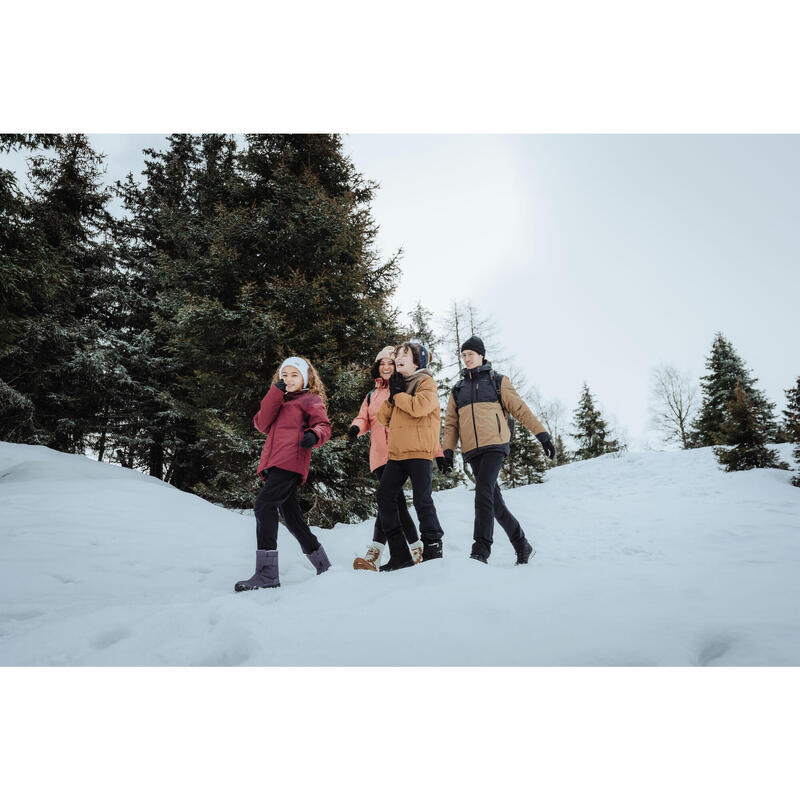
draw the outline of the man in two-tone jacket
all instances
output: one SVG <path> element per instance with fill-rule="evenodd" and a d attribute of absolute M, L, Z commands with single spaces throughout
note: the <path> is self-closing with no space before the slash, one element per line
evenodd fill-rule
<path fill-rule="evenodd" d="M 476 479 L 474 537 L 471 558 L 487 563 L 491 550 L 495 518 L 504 529 L 517 555 L 516 564 L 526 564 L 535 551 L 526 538 L 518 521 L 507 508 L 496 481 L 504 460 L 508 456 L 511 434 L 507 417 L 509 413 L 535 435 L 549 458 L 556 456 L 550 435 L 520 397 L 507 376 L 496 374 L 485 358 L 485 348 L 481 339 L 474 336 L 462 344 L 461 353 L 465 364 L 460 381 L 453 387 L 446 410 L 443 447 L 445 460 L 452 466 L 455 450 L 460 439 L 463 459 L 468 462 Z"/>

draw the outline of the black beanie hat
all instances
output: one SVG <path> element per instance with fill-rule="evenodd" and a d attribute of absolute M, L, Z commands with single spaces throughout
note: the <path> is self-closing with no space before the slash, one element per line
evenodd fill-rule
<path fill-rule="evenodd" d="M 477 353 L 483 357 L 485 357 L 485 349 L 483 341 L 478 337 L 472 336 L 461 345 L 461 353 L 465 350 L 471 350 Z"/>

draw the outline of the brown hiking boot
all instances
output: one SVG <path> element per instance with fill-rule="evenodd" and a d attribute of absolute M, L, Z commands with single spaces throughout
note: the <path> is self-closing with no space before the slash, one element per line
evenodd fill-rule
<path fill-rule="evenodd" d="M 363 558 L 357 557 L 352 564 L 354 569 L 377 571 L 378 567 L 384 547 L 385 546 L 376 542 L 372 542 Z"/>

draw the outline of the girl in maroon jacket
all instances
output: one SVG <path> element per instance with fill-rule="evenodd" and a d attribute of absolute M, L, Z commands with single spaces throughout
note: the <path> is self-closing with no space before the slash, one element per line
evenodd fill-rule
<path fill-rule="evenodd" d="M 281 364 L 273 379 L 274 383 L 263 399 L 259 410 L 254 417 L 254 426 L 267 436 L 257 471 L 264 483 L 254 505 L 257 530 L 257 547 L 256 570 L 252 578 L 235 583 L 235 591 L 279 587 L 277 542 L 278 510 L 282 511 L 286 526 L 299 543 L 319 575 L 330 567 L 330 562 L 322 546 L 305 521 L 298 502 L 297 487 L 306 481 L 309 469 L 312 448 L 321 446 L 331 437 L 331 424 L 327 416 L 325 405 L 326 399 L 324 387 L 314 367 L 305 358 L 289 357 Z"/>

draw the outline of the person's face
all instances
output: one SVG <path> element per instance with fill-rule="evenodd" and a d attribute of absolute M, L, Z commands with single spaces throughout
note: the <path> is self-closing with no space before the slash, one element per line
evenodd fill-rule
<path fill-rule="evenodd" d="M 379 370 L 379 374 L 383 379 L 388 381 L 391 376 L 395 371 L 395 364 L 393 359 L 389 358 L 384 358 L 380 360 Z"/>
<path fill-rule="evenodd" d="M 482 365 L 482 356 L 476 352 L 471 350 L 464 350 L 461 354 L 465 365 L 467 369 L 473 369 Z"/>
<path fill-rule="evenodd" d="M 413 359 L 413 355 L 410 349 L 403 350 L 399 349 L 395 355 L 395 365 L 397 372 L 406 377 L 410 375 L 415 371 L 415 367 Z"/>
<path fill-rule="evenodd" d="M 303 389 L 304 382 L 302 374 L 300 373 L 298 369 L 292 366 L 286 366 L 282 372 L 282 377 L 286 385 L 288 392 L 296 392 Z"/>

